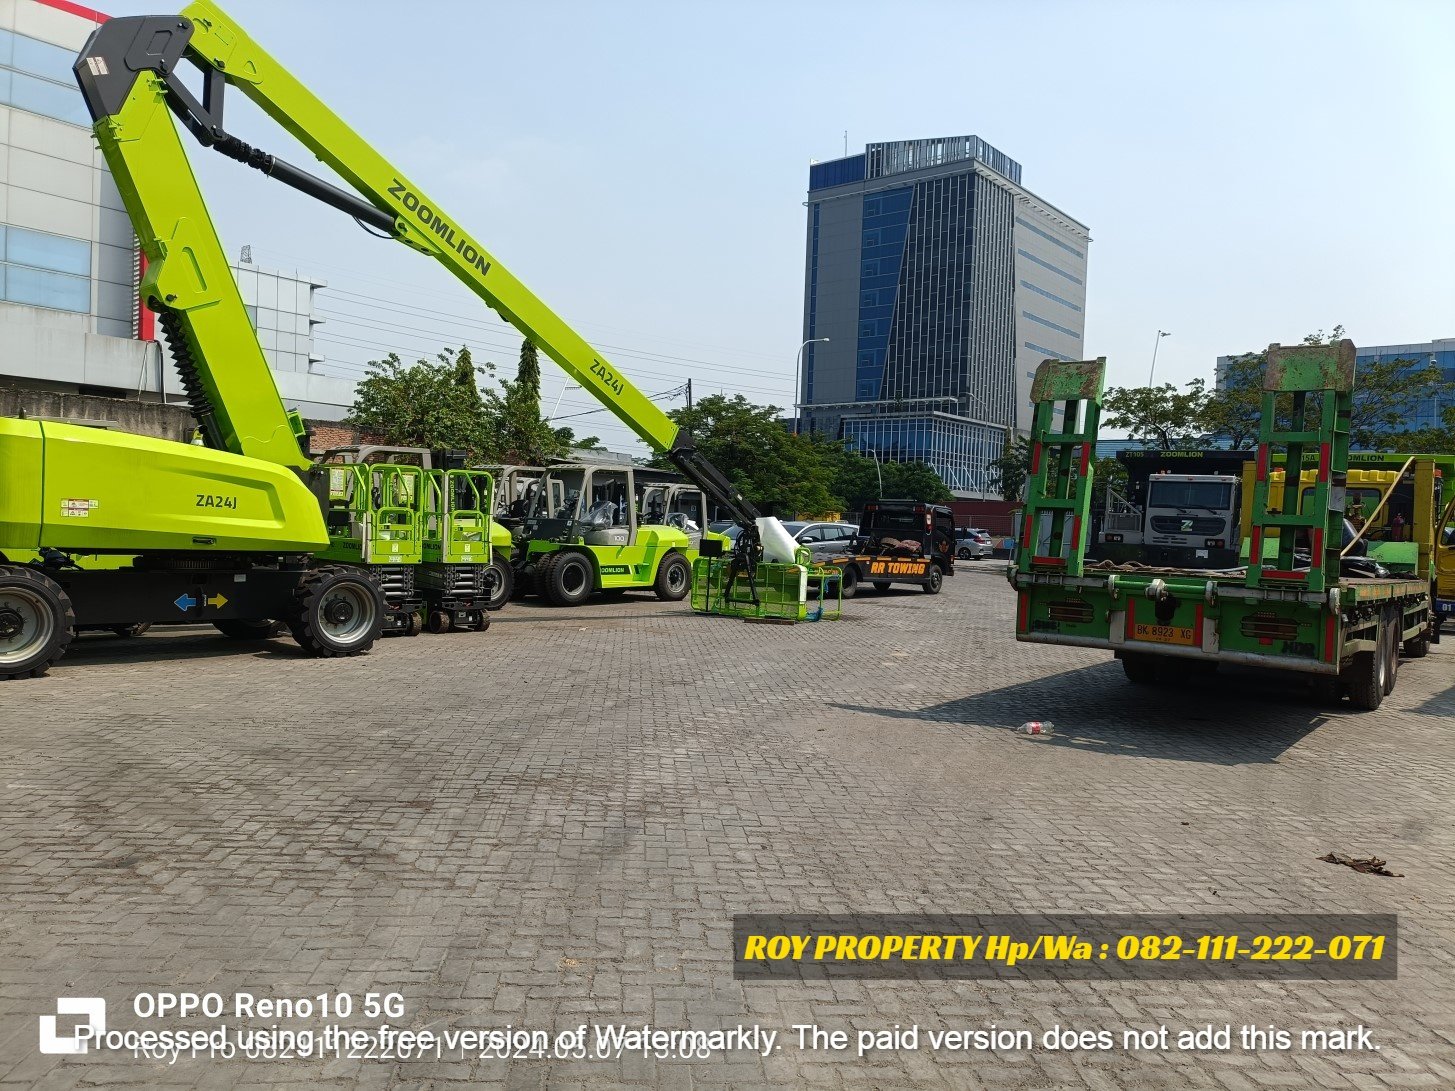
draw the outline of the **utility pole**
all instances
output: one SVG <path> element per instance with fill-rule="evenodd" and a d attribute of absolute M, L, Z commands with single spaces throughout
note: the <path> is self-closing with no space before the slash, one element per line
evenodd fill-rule
<path fill-rule="evenodd" d="M 685 398 L 686 396 L 686 407 L 691 410 L 693 405 L 692 379 L 689 378 L 686 383 Z"/>

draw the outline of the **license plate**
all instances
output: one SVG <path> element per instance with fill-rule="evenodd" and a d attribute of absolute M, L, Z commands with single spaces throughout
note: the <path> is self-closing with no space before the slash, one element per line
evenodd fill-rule
<path fill-rule="evenodd" d="M 1142 623 L 1134 623 L 1132 627 L 1131 638 L 1135 640 L 1187 646 L 1194 646 L 1198 644 L 1195 628 L 1190 626 L 1170 626 Z"/>

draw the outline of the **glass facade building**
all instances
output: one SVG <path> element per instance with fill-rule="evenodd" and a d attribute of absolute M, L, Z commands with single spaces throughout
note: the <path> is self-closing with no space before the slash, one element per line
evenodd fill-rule
<path fill-rule="evenodd" d="M 810 167 L 804 339 L 830 338 L 807 346 L 799 395 L 806 428 L 829 433 L 882 460 L 929 462 L 957 495 L 972 497 L 990 494 L 988 464 L 1000 455 L 1009 436 L 1029 425 L 1028 381 L 1042 358 L 1080 359 L 1084 308 L 1087 230 L 1020 187 L 1021 165 L 976 136 L 869 144 L 864 153 Z"/>
<path fill-rule="evenodd" d="M 1358 347 L 1356 355 L 1356 384 L 1359 369 L 1373 363 L 1404 362 L 1401 372 L 1433 367 L 1437 369 L 1445 382 L 1455 384 L 1455 337 L 1435 339 L 1431 341 Z M 1409 430 L 1441 427 L 1443 412 L 1455 405 L 1455 393 L 1416 399 L 1403 408 L 1402 415 Z M 1219 356 L 1216 362 L 1215 373 L 1217 385 L 1225 386 L 1229 361 L 1241 358 L 1237 356 Z"/>

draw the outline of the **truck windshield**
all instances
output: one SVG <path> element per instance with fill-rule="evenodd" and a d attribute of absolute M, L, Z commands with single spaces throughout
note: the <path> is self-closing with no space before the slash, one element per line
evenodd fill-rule
<path fill-rule="evenodd" d="M 864 531 L 905 530 L 921 530 L 924 526 L 924 513 L 883 511 L 867 513 L 864 522 Z"/>
<path fill-rule="evenodd" d="M 1204 508 L 1214 510 L 1225 510 L 1230 507 L 1232 484 L 1227 482 L 1154 480 L 1150 483 L 1148 507 L 1165 508 Z"/>

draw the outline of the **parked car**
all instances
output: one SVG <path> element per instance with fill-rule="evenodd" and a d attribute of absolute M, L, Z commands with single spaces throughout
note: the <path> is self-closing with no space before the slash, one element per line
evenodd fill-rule
<path fill-rule="evenodd" d="M 821 562 L 829 558 L 847 553 L 859 528 L 854 524 L 831 522 L 785 521 L 782 526 L 799 544 L 809 549 L 812 559 L 816 562 Z M 734 540 L 741 529 L 735 524 L 730 524 L 721 532 L 730 540 Z"/>
<path fill-rule="evenodd" d="M 720 520 L 710 522 L 708 528 L 710 532 L 724 534 L 738 525 L 732 520 Z"/>
<path fill-rule="evenodd" d="M 962 560 L 983 558 L 992 555 L 994 548 L 993 542 L 989 532 L 978 528 L 965 528 L 957 542 L 956 553 L 957 558 Z"/>

